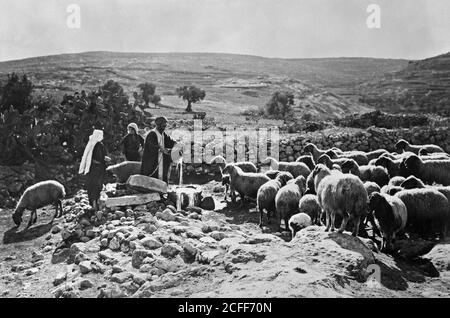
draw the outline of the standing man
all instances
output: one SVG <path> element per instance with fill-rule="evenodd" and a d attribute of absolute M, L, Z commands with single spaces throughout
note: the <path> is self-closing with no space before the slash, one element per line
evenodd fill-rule
<path fill-rule="evenodd" d="M 176 143 L 172 138 L 165 133 L 165 131 L 167 124 L 167 118 L 163 117 L 159 117 L 155 119 L 156 128 L 150 131 L 146 137 L 141 168 L 141 174 L 144 175 L 159 179 L 167 183 L 168 181 L 168 173 L 171 160 L 171 151 Z"/>

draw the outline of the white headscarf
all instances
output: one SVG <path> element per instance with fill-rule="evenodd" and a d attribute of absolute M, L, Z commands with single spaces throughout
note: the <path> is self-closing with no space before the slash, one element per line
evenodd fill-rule
<path fill-rule="evenodd" d="M 127 127 L 127 129 L 132 128 L 135 130 L 136 134 L 137 134 L 139 133 L 139 129 L 137 124 L 135 123 L 130 123 Z"/>
<path fill-rule="evenodd" d="M 89 137 L 89 141 L 85 148 L 82 159 L 80 164 L 79 173 L 80 174 L 86 174 L 89 172 L 91 164 L 93 150 L 97 142 L 99 142 L 103 140 L 103 131 L 101 130 L 94 130 L 93 134 Z"/>

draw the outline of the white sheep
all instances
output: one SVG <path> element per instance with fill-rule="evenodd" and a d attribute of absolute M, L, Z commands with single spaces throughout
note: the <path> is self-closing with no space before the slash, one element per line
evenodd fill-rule
<path fill-rule="evenodd" d="M 63 185 L 57 181 L 51 180 L 47 180 L 35 184 L 27 188 L 22 195 L 12 216 L 14 222 L 18 227 L 22 221 L 23 212 L 27 209 L 31 211 L 30 218 L 27 227 L 28 228 L 37 221 L 37 214 L 36 210 L 45 206 L 52 204 L 55 206 L 55 213 L 54 218 L 62 216 L 63 210 L 61 200 L 65 197 L 66 193 Z M 59 208 L 59 214 L 58 211 L 58 206 Z"/>
<path fill-rule="evenodd" d="M 278 224 L 281 228 L 280 222 L 283 218 L 285 226 L 285 229 L 288 230 L 288 221 L 290 217 L 298 212 L 299 202 L 301 198 L 305 192 L 306 185 L 306 181 L 303 176 L 299 176 L 292 182 L 290 182 L 280 189 L 276 195 L 275 202 L 278 220 Z"/>
<path fill-rule="evenodd" d="M 368 199 L 367 193 L 361 180 L 357 177 L 350 174 L 334 173 L 325 166 L 320 164 L 314 169 L 315 183 L 319 204 L 326 215 L 326 231 L 334 231 L 335 227 L 335 218 L 336 214 L 341 215 L 343 219 L 340 228 L 337 232 L 342 233 L 345 229 L 350 217 L 353 221 L 354 225 L 353 236 L 357 236 L 359 232 L 360 221 L 365 219 Z"/>
<path fill-rule="evenodd" d="M 241 205 L 244 205 L 245 196 L 251 197 L 256 199 L 257 193 L 260 187 L 265 183 L 271 180 L 269 177 L 262 173 L 253 173 L 243 172 L 241 168 L 233 164 L 227 164 L 223 170 L 223 173 L 230 175 L 230 190 L 232 194 L 234 190 L 238 192 L 241 198 Z M 232 197 L 232 202 L 235 203 L 235 197 Z"/>
<path fill-rule="evenodd" d="M 312 223 L 311 219 L 309 215 L 305 213 L 299 213 L 294 215 L 290 218 L 288 222 L 290 231 L 291 231 L 292 235 L 292 239 L 295 237 L 296 233 L 305 228 L 312 225 Z"/>
<path fill-rule="evenodd" d="M 305 163 L 301 162 L 278 162 L 275 158 L 269 157 L 268 157 L 262 161 L 260 165 L 270 165 L 271 169 L 276 170 L 289 172 L 296 178 L 299 176 L 303 176 L 306 180 L 311 171 Z"/>
<path fill-rule="evenodd" d="M 349 159 L 353 159 L 360 165 L 367 165 L 369 161 L 365 152 L 359 151 L 352 151 L 341 154 L 336 153 L 334 150 L 329 150 L 325 153 L 332 159 L 345 158 Z"/>

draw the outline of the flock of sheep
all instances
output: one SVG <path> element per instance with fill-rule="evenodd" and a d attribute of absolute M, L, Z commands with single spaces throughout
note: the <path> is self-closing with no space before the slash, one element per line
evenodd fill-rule
<path fill-rule="evenodd" d="M 301 156 L 294 162 L 280 162 L 268 156 L 261 164 L 270 166 L 270 170 L 264 173 L 259 172 L 256 166 L 250 162 L 227 163 L 223 157 L 216 157 L 210 163 L 219 164 L 222 175 L 222 182 L 229 187 L 232 202 L 236 202 L 236 191 L 240 196 L 242 206 L 247 198 L 255 199 L 260 216 L 260 227 L 264 225 L 264 215 L 269 223 L 275 218 L 279 227 L 284 220 L 284 229 L 291 232 L 293 237 L 301 229 L 314 224 L 321 225 L 325 223 L 327 231 L 334 231 L 336 225 L 340 225 L 338 231 L 350 230 L 354 236 L 363 235 L 367 225 L 371 223 L 373 238 L 377 234 L 382 237 L 382 250 L 391 251 L 395 237 L 414 234 L 425 239 L 435 239 L 438 234 L 444 239 L 450 224 L 450 155 L 435 145 L 411 145 L 403 139 L 396 144 L 397 153 L 391 153 L 382 149 L 370 152 L 354 151 L 342 151 L 336 147 L 326 151 L 318 149 L 314 144 L 308 144 L 304 149 L 309 155 Z M 56 211 L 55 217 L 62 215 L 61 201 L 65 196 L 64 186 L 56 181 L 49 180 L 38 183 L 28 188 L 21 197 L 12 217 L 18 227 L 22 221 L 22 216 L 25 209 L 32 211 L 27 227 L 35 223 L 37 218 L 36 209 L 54 203 Z M 125 162 L 108 168 L 117 177 L 119 182 L 137 171 L 139 163 Z"/>
<path fill-rule="evenodd" d="M 437 145 L 410 145 L 406 140 L 401 140 L 395 145 L 398 153 L 391 153 L 382 149 L 370 152 L 354 151 L 342 151 L 337 148 L 326 150 L 320 150 L 313 144 L 308 144 L 304 150 L 311 155 L 302 156 L 294 162 L 279 162 L 273 158 L 266 158 L 260 165 L 270 165 L 270 170 L 264 173 L 257 172 L 257 168 L 252 162 L 226 163 L 222 157 L 216 157 L 211 162 L 220 164 L 223 177 L 222 182 L 229 185 L 232 202 L 236 201 L 235 191 L 240 195 L 242 205 L 247 197 L 256 199 L 257 209 L 260 214 L 260 227 L 264 225 L 264 214 L 269 222 L 275 217 L 280 227 L 283 219 L 286 230 L 291 230 L 293 237 L 301 229 L 313 224 L 321 225 L 325 223 L 327 231 L 334 231 L 336 224 L 340 222 L 339 232 L 350 229 L 354 236 L 361 235 L 369 222 L 372 227 L 373 238 L 377 234 L 382 237 L 382 251 L 392 251 L 395 236 L 416 235 L 425 239 L 445 238 L 450 224 L 450 155 Z"/>

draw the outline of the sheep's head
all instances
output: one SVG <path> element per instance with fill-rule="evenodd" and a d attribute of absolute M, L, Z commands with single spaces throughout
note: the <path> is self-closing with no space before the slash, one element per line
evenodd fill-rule
<path fill-rule="evenodd" d="M 230 183 L 230 176 L 228 175 L 223 175 L 222 178 L 222 185 L 229 185 Z"/>
<path fill-rule="evenodd" d="M 235 171 L 236 167 L 235 168 L 234 164 L 230 163 L 226 165 L 222 171 L 222 174 L 230 174 L 230 175 Z"/>
<path fill-rule="evenodd" d="M 401 187 L 404 189 L 410 189 L 421 188 L 425 188 L 425 186 L 423 182 L 419 179 L 414 176 L 409 176 L 406 180 L 401 183 L 400 187 Z"/>
<path fill-rule="evenodd" d="M 217 156 L 215 157 L 211 160 L 209 164 L 222 164 L 226 165 L 226 161 L 224 157 L 222 156 Z"/>
<path fill-rule="evenodd" d="M 294 179 L 291 173 L 287 172 L 280 172 L 275 179 L 280 182 L 280 183 L 282 186 L 286 185 L 286 183 L 290 180 Z"/>
<path fill-rule="evenodd" d="M 403 152 L 409 145 L 409 144 L 406 140 L 402 139 L 400 140 L 395 144 L 395 148 L 400 152 Z"/>
<path fill-rule="evenodd" d="M 320 156 L 317 161 L 317 163 L 323 164 L 327 166 L 329 168 L 331 168 L 333 164 L 333 162 L 332 162 L 330 157 L 328 155 L 324 154 L 325 155 Z"/>
<path fill-rule="evenodd" d="M 275 161 L 275 159 L 271 157 L 268 157 L 266 158 L 262 161 L 260 165 L 263 166 L 268 166 L 268 165 L 272 166 Z"/>
<path fill-rule="evenodd" d="M 298 187 L 299 188 L 302 195 L 306 192 L 306 180 L 304 176 L 300 176 L 296 178 L 294 182 Z"/>
<path fill-rule="evenodd" d="M 382 156 L 375 160 L 374 165 L 377 166 L 381 166 L 389 169 L 389 166 L 394 163 L 393 162 L 391 159 L 383 155 Z"/>
<path fill-rule="evenodd" d="M 313 157 L 310 155 L 306 155 L 301 157 L 296 160 L 297 162 L 301 162 L 305 163 L 308 167 L 314 167 L 315 165 L 315 163 Z"/>
<path fill-rule="evenodd" d="M 312 154 L 317 147 L 313 144 L 312 143 L 308 143 L 304 148 L 304 152 L 310 153 Z"/>
<path fill-rule="evenodd" d="M 325 154 L 328 156 L 329 156 L 330 159 L 337 159 L 338 157 L 337 153 L 333 150 L 332 149 L 328 150 Z"/>
<path fill-rule="evenodd" d="M 355 160 L 351 159 L 349 159 L 345 161 L 344 162 L 341 166 L 342 172 L 345 173 L 354 173 L 359 168 Z"/>
<path fill-rule="evenodd" d="M 13 220 L 16 225 L 16 226 L 20 226 L 21 222 L 22 222 L 22 218 L 24 210 L 25 209 L 20 208 L 16 208 L 12 216 Z"/>
<path fill-rule="evenodd" d="M 405 190 L 402 187 L 398 186 L 392 186 L 388 188 L 387 194 L 391 195 L 392 196 L 399 192 Z"/>
<path fill-rule="evenodd" d="M 423 162 L 422 161 L 419 157 L 415 155 L 411 155 L 403 160 L 400 166 L 400 174 L 405 177 L 407 177 L 411 175 L 417 175 L 417 174 L 420 170 L 421 166 Z"/>
<path fill-rule="evenodd" d="M 327 175 L 331 173 L 329 169 L 323 164 L 317 164 L 313 171 L 313 178 L 314 178 L 318 175 Z"/>
<path fill-rule="evenodd" d="M 419 156 L 424 156 L 429 155 L 429 152 L 426 148 L 422 147 L 419 151 L 419 153 L 418 151 Z"/>

